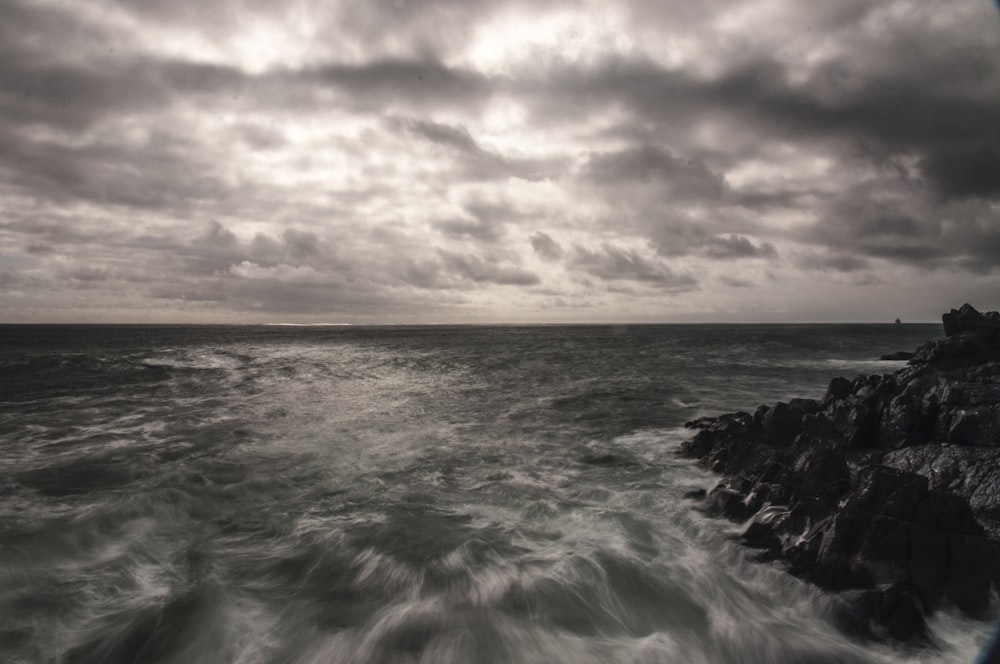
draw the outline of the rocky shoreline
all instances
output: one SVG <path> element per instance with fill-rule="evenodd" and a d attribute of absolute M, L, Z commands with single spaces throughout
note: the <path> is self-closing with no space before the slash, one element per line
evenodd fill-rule
<path fill-rule="evenodd" d="M 945 338 L 925 344 L 915 351 L 905 368 L 890 374 L 833 379 L 822 400 L 798 399 L 758 408 L 754 413 L 732 413 L 687 423 L 696 433 L 681 451 L 724 477 L 707 495 L 693 495 L 711 514 L 747 524 L 741 539 L 764 559 L 781 561 L 790 573 L 837 594 L 835 618 L 845 630 L 859 637 L 933 646 L 923 617 L 940 608 L 955 607 L 970 615 L 986 619 L 993 610 L 993 586 L 1000 577 L 1000 313 L 982 314 L 967 304 L 943 316 Z"/>

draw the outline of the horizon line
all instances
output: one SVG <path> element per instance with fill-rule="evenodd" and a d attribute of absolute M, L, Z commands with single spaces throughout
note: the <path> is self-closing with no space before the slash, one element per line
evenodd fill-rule
<path fill-rule="evenodd" d="M 864 321 L 851 320 L 833 321 L 788 320 L 784 321 L 604 321 L 581 321 L 537 322 L 525 321 L 503 322 L 330 322 L 307 323 L 287 322 L 200 322 L 102 321 L 80 321 L 66 322 L 22 321 L 0 322 L 0 326 L 179 326 L 203 327 L 214 326 L 247 327 L 478 327 L 501 326 L 507 327 L 524 326 L 645 326 L 672 325 L 682 326 L 705 325 L 731 326 L 748 325 L 898 325 L 941 325 L 941 321 Z"/>

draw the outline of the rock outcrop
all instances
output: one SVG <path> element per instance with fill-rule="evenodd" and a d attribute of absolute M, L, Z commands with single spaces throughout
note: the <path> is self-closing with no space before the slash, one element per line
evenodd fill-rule
<path fill-rule="evenodd" d="M 703 498 L 708 512 L 746 523 L 743 542 L 759 550 L 762 559 L 783 561 L 791 573 L 840 594 L 836 619 L 850 632 L 872 638 L 929 644 L 923 616 L 940 607 L 953 606 L 973 616 L 985 617 L 990 610 L 994 583 L 1000 576 L 1000 313 L 981 314 L 968 304 L 943 316 L 946 337 L 919 347 L 906 367 L 892 374 L 833 379 L 823 400 L 800 399 L 760 407 L 753 413 L 733 413 L 687 423 L 697 433 L 681 450 L 725 478 Z"/>

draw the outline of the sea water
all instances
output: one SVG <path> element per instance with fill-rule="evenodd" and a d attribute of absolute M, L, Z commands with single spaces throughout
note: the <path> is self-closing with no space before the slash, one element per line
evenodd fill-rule
<path fill-rule="evenodd" d="M 241 664 L 587 662 L 968 662 L 987 637 L 987 625 L 942 612 L 931 621 L 938 650 L 916 651 L 849 640 L 832 625 L 830 596 L 785 574 L 778 563 L 760 564 L 734 538 L 740 526 L 705 517 L 684 494 L 718 480 L 676 454 L 691 419 L 798 396 L 820 398 L 831 377 L 895 371 L 904 364 L 876 360 L 883 353 L 912 348 L 939 335 L 938 325 L 800 325 L 792 326 L 434 326 L 412 327 L 159 326 L 0 326 L 0 662 Z"/>

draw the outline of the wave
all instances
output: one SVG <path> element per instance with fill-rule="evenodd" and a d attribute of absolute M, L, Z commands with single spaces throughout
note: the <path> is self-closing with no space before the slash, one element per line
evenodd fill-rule
<path fill-rule="evenodd" d="M 0 486 L 0 658 L 6 661 L 195 664 L 223 663 L 582 662 L 834 662 L 969 661 L 982 632 L 959 617 L 940 616 L 932 624 L 943 648 L 927 656 L 847 641 L 830 620 L 830 598 L 770 566 L 753 563 L 733 540 L 730 525 L 707 518 L 683 497 L 694 488 L 708 489 L 716 479 L 674 453 L 691 432 L 680 425 L 699 414 L 755 405 L 803 385 L 818 390 L 850 364 L 856 346 L 826 345 L 803 359 L 720 329 L 705 341 L 703 332 L 650 328 L 611 337 L 596 329 L 543 329 L 416 331 L 345 332 L 242 328 L 228 331 L 237 341 L 220 343 L 218 330 L 156 330 L 157 338 L 89 345 L 86 352 L 9 352 L 0 359 L 21 382 L 0 411 L 0 447 L 12 484 Z M 702 358 L 701 348 L 708 347 L 725 363 Z"/>

